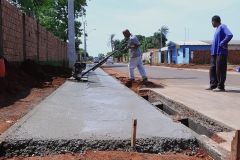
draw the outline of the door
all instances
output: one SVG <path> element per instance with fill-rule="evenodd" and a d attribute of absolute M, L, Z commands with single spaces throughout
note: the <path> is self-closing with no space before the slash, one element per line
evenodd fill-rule
<path fill-rule="evenodd" d="M 164 55 L 165 51 L 161 52 L 161 63 L 164 63 Z"/>
<path fill-rule="evenodd" d="M 188 60 L 190 60 L 189 56 L 190 58 L 190 49 L 189 48 L 185 48 L 185 54 L 183 55 L 184 63 L 189 64 L 190 61 Z"/>
<path fill-rule="evenodd" d="M 172 52 L 174 51 L 170 50 L 170 58 L 169 56 L 170 60 L 170 63 L 172 63 Z"/>

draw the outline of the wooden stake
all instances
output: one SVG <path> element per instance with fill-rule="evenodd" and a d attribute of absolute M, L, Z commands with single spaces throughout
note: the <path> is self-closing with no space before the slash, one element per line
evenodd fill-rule
<path fill-rule="evenodd" d="M 234 160 L 240 160 L 240 130 L 237 130 L 235 134 L 235 138 L 234 136 L 231 146 L 231 155 L 232 155 L 231 159 Z"/>
<path fill-rule="evenodd" d="M 133 118 L 132 120 L 133 124 L 132 128 L 132 132 L 131 145 L 132 148 L 135 148 L 136 144 L 136 135 L 137 123 L 137 119 Z"/>

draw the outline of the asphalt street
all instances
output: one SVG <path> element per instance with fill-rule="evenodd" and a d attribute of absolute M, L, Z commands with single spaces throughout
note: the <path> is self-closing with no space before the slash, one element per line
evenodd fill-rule
<path fill-rule="evenodd" d="M 203 86 L 208 87 L 209 83 L 209 74 L 208 70 L 189 70 L 173 68 L 168 68 L 157 66 L 145 66 L 146 71 L 149 79 L 150 80 L 158 81 L 166 85 L 190 85 Z M 232 89 L 239 89 L 239 93 L 240 91 L 240 82 L 239 77 L 240 79 L 240 73 L 235 72 L 227 73 L 226 90 L 229 86 Z M 127 64 L 116 63 L 114 64 L 109 64 L 103 66 L 105 67 L 115 69 L 128 73 L 128 69 Z M 136 67 L 134 74 L 135 72 L 135 76 L 136 76 L 140 77 L 140 75 Z"/>

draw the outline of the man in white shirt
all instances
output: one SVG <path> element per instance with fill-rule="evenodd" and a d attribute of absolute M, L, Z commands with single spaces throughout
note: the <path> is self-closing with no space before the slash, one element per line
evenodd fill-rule
<path fill-rule="evenodd" d="M 142 76 L 143 80 L 143 82 L 148 82 L 148 78 L 147 78 L 145 69 L 143 65 L 142 58 L 142 54 L 140 48 L 141 44 L 138 40 L 136 36 L 132 35 L 128 29 L 127 29 L 123 31 L 123 33 L 124 37 L 128 39 L 128 46 L 125 47 L 128 49 L 130 49 L 130 55 L 129 68 L 130 80 L 135 80 L 134 73 L 134 69 L 137 67 L 141 76 Z"/>

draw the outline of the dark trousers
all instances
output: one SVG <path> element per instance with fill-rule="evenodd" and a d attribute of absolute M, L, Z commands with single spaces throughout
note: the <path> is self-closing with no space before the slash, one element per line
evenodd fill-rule
<path fill-rule="evenodd" d="M 225 55 L 220 54 L 218 55 L 213 55 L 211 56 L 210 67 L 210 86 L 211 88 L 215 88 L 217 87 L 221 89 L 224 89 L 225 87 L 226 76 L 227 70 L 227 56 Z"/>

